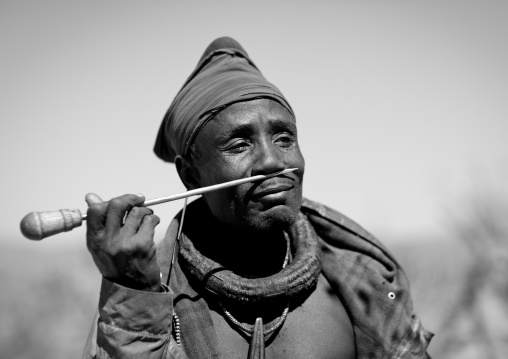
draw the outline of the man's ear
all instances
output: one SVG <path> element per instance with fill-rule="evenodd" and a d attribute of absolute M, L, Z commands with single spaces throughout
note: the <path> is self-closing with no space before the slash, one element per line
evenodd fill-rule
<path fill-rule="evenodd" d="M 178 154 L 175 158 L 175 163 L 177 171 L 182 182 L 188 190 L 196 189 L 200 187 L 199 182 L 198 174 L 193 165 L 189 160 L 185 158 Z"/>

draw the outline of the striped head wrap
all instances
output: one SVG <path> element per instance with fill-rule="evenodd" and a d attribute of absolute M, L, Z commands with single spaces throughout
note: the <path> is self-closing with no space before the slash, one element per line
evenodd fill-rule
<path fill-rule="evenodd" d="M 180 155 L 184 156 L 188 154 L 190 147 L 201 129 L 218 113 L 230 105 L 239 102 L 243 102 L 261 98 L 267 98 L 278 102 L 283 106 L 294 116 L 292 108 L 277 87 L 267 81 L 239 43 L 230 37 L 223 37 L 215 40 L 206 49 L 197 66 L 178 93 L 169 108 L 164 117 L 157 136 L 154 151 L 158 157 L 167 162 L 174 162 L 175 156 Z"/>

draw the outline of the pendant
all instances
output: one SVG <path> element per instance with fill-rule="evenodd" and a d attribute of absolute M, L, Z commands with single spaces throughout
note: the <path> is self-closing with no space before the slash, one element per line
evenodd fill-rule
<path fill-rule="evenodd" d="M 251 341 L 249 348 L 248 359 L 265 359 L 265 346 L 263 329 L 263 321 L 261 317 L 258 317 L 255 322 L 254 329 L 252 334 Z"/>

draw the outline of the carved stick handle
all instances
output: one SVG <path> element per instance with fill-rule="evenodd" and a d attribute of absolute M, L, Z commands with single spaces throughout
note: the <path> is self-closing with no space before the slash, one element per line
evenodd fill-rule
<path fill-rule="evenodd" d="M 73 228 L 81 226 L 83 218 L 81 212 L 77 209 L 72 210 L 66 209 L 61 209 L 63 210 L 44 212 L 32 212 L 26 215 L 21 221 L 20 226 L 21 231 L 26 238 L 33 240 L 40 240 L 44 238 L 55 234 L 72 230 Z"/>

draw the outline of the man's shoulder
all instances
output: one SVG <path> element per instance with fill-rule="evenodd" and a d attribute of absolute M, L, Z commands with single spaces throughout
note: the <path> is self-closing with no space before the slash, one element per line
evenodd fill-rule
<path fill-rule="evenodd" d="M 379 253 L 378 259 L 382 261 L 388 259 L 392 261 L 396 261 L 391 253 L 382 242 L 355 221 L 338 211 L 318 202 L 303 198 L 301 211 L 306 215 L 321 239 L 334 246 L 344 246 L 346 243 L 357 250 L 363 251 L 367 250 L 370 254 L 374 252 Z"/>
<path fill-rule="evenodd" d="M 338 211 L 318 202 L 305 198 L 303 198 L 302 205 L 302 212 L 308 215 L 311 214 L 318 216 L 324 219 L 332 225 L 339 227 L 344 230 L 376 244 L 380 244 L 378 240 L 370 233 L 357 223 L 345 215 Z"/>
<path fill-rule="evenodd" d="M 425 329 L 416 315 L 414 314 L 408 279 L 400 265 L 390 252 L 372 235 L 358 224 L 343 214 L 315 201 L 304 199 L 301 210 L 307 217 L 321 240 L 323 251 L 323 273 L 346 306 L 355 329 L 355 337 L 361 345 L 357 345 L 357 357 L 371 357 L 374 352 L 382 353 L 379 357 L 396 357 L 427 358 L 426 349 L 433 334 Z"/>
<path fill-rule="evenodd" d="M 380 268 L 384 268 L 390 271 L 401 269 L 400 265 L 392 254 L 379 240 L 357 223 L 345 215 L 334 209 L 315 201 L 310 200 L 305 198 L 302 202 L 301 210 L 306 216 L 316 232 L 321 243 L 322 247 L 332 251 L 339 255 L 340 260 L 343 266 L 349 266 L 355 269 L 359 262 L 364 266 L 373 269 L 372 274 Z"/>

